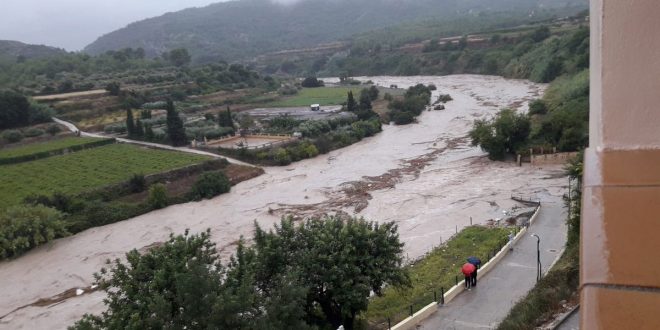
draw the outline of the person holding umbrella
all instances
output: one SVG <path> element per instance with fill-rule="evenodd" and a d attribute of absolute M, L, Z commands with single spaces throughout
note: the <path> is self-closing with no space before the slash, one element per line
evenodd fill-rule
<path fill-rule="evenodd" d="M 467 257 L 467 262 L 475 266 L 475 269 L 471 276 L 471 285 L 472 287 L 476 287 L 477 283 L 477 271 L 480 267 L 482 262 L 479 258 L 473 256 L 468 258 Z"/>
<path fill-rule="evenodd" d="M 466 289 L 471 290 L 472 284 L 472 274 L 476 272 L 476 267 L 472 264 L 468 262 L 469 263 L 465 263 L 462 267 L 461 270 L 465 277 L 465 285 Z"/>

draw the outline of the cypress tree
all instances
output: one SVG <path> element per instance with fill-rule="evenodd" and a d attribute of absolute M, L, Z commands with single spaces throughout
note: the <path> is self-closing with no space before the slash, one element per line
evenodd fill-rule
<path fill-rule="evenodd" d="M 232 129 L 236 129 L 234 124 L 229 106 L 228 105 L 225 111 L 221 111 L 218 115 L 218 123 L 220 127 L 231 127 Z"/>
<path fill-rule="evenodd" d="M 145 124 L 145 139 L 148 141 L 153 141 L 155 136 L 152 128 L 151 125 L 147 124 Z"/>
<path fill-rule="evenodd" d="M 356 112 L 358 109 L 358 107 L 353 95 L 352 91 L 349 91 L 348 94 L 347 103 L 346 107 L 348 112 Z"/>
<path fill-rule="evenodd" d="M 137 119 L 136 123 L 135 134 L 138 137 L 143 137 L 145 133 L 143 125 L 140 119 Z"/>
<path fill-rule="evenodd" d="M 370 93 L 368 89 L 363 89 L 360 94 L 359 105 L 360 110 L 364 111 L 368 111 L 372 110 L 372 106 Z"/>
<path fill-rule="evenodd" d="M 135 125 L 132 111 L 129 107 L 126 111 L 127 111 L 126 116 L 126 124 L 128 136 L 130 137 L 134 135 L 135 135 Z"/>
<path fill-rule="evenodd" d="M 181 146 L 187 144 L 187 139 L 184 124 L 178 113 L 175 108 L 172 100 L 168 100 L 166 108 L 167 114 L 167 119 L 166 123 L 167 129 L 167 133 L 170 141 L 172 145 L 177 146 Z"/>

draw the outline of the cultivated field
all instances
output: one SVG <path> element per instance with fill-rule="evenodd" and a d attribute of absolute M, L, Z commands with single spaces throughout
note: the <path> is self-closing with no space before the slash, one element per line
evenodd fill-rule
<path fill-rule="evenodd" d="M 358 100 L 360 90 L 365 87 L 332 87 L 306 88 L 302 89 L 297 95 L 289 97 L 267 104 L 268 107 L 294 107 L 309 106 L 312 104 L 321 104 L 322 106 L 333 105 L 338 105 L 346 102 L 348 92 L 353 91 L 356 101 Z"/>
<path fill-rule="evenodd" d="M 29 155 L 37 153 L 53 151 L 68 148 L 93 142 L 103 140 L 99 138 L 81 137 L 67 137 L 61 139 L 40 143 L 36 143 L 13 148 L 0 149 L 0 159 L 12 158 Z"/>
<path fill-rule="evenodd" d="M 135 173 L 152 174 L 186 166 L 209 159 L 208 157 L 161 150 L 157 150 L 122 144 L 114 144 L 106 146 L 20 164 L 0 166 L 0 181 L 3 185 L 0 189 L 0 208 L 19 203 L 27 196 L 31 194 L 50 194 L 57 191 L 65 193 L 77 193 L 100 186 L 116 183 L 127 180 Z"/>

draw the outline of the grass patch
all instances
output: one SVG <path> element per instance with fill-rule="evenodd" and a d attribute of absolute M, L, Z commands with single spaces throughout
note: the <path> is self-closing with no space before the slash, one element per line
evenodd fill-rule
<path fill-rule="evenodd" d="M 51 194 L 57 191 L 69 194 L 74 194 L 94 188 L 127 180 L 135 173 L 142 173 L 146 175 L 157 173 L 198 163 L 209 159 L 208 157 L 169 151 L 151 149 L 122 144 L 114 144 L 65 155 L 57 156 L 30 162 L 0 167 L 0 181 L 3 185 L 0 189 L 0 209 L 20 203 L 25 197 L 31 194 Z"/>
<path fill-rule="evenodd" d="M 77 137 L 68 137 L 46 142 L 30 144 L 23 146 L 12 148 L 0 149 L 0 159 L 6 159 L 29 155 L 37 153 L 53 151 L 72 147 L 102 140 L 101 138 Z"/>
<path fill-rule="evenodd" d="M 434 289 L 437 293 L 438 300 L 440 296 L 440 288 L 444 287 L 445 291 L 456 284 L 456 275 L 460 282 L 463 278 L 460 268 L 469 256 L 477 256 L 485 263 L 488 259 L 488 255 L 506 243 L 508 235 L 512 229 L 508 228 L 493 228 L 476 226 L 466 228 L 453 238 L 440 247 L 435 249 L 425 257 L 414 264 L 408 267 L 412 284 L 412 288 L 399 289 L 391 287 L 385 290 L 383 296 L 370 299 L 368 310 L 366 314 L 370 327 L 381 328 L 387 328 L 387 318 L 389 317 L 393 325 L 407 317 L 410 306 L 416 311 L 434 301 Z"/>
<path fill-rule="evenodd" d="M 579 285 L 579 244 L 571 244 L 565 251 L 562 256 L 555 265 L 539 283 L 520 301 L 515 305 L 504 320 L 500 324 L 497 329 L 502 330 L 514 330 L 535 329 L 555 314 L 561 307 L 561 301 L 567 301 L 574 297 Z"/>
<path fill-rule="evenodd" d="M 270 107 L 306 107 L 312 104 L 320 104 L 321 106 L 334 105 L 339 105 L 346 102 L 348 92 L 352 90 L 355 95 L 356 100 L 358 99 L 360 90 L 365 87 L 331 87 L 309 88 L 305 88 L 298 92 L 298 94 L 290 97 L 283 98 L 277 101 L 269 103 L 265 106 Z"/>

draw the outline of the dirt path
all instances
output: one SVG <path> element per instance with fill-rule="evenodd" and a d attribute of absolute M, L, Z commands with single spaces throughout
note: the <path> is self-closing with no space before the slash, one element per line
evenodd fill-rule
<path fill-rule="evenodd" d="M 86 313 L 100 313 L 103 309 L 103 292 L 96 292 L 71 298 L 49 306 L 30 306 L 13 313 L 11 311 L 44 298 L 53 297 L 72 288 L 84 288 L 92 285 L 92 274 L 100 268 L 106 259 L 121 257 L 130 249 L 143 249 L 155 243 L 165 241 L 170 233 L 182 233 L 187 227 L 194 233 L 210 228 L 224 258 L 231 254 L 240 235 L 251 238 L 255 219 L 264 227 L 270 227 L 283 215 L 289 213 L 300 216 L 321 212 L 343 212 L 381 221 L 396 221 L 409 258 L 414 258 L 421 255 L 468 224 L 471 216 L 476 224 L 500 217 L 503 210 L 517 204 L 510 200 L 511 191 L 541 198 L 562 196 L 565 183 L 559 166 L 541 169 L 488 161 L 480 150 L 471 146 L 465 138 L 474 119 L 494 114 L 498 109 L 519 102 L 523 104 L 543 92 L 544 86 L 522 81 L 471 75 L 441 77 L 370 77 L 375 83 L 387 86 L 395 84 L 403 88 L 418 83 L 435 83 L 439 90 L 435 93 L 450 93 L 454 99 L 444 111 L 426 112 L 420 116 L 418 124 L 405 126 L 385 126 L 383 133 L 332 153 L 279 168 L 266 168 L 266 174 L 233 187 L 232 192 L 211 200 L 174 206 L 111 225 L 91 229 L 34 250 L 16 260 L 0 263 L 0 315 L 10 314 L 0 320 L 0 328 L 15 329 L 63 329 Z"/>

